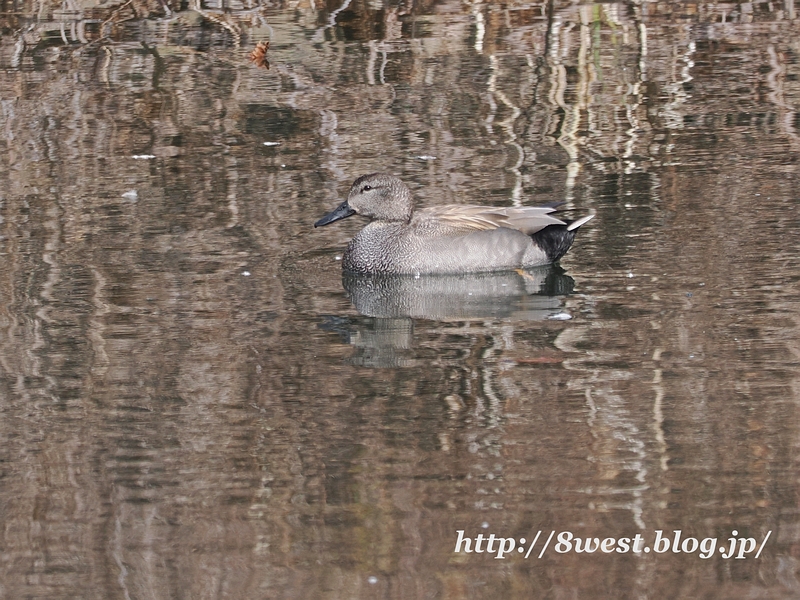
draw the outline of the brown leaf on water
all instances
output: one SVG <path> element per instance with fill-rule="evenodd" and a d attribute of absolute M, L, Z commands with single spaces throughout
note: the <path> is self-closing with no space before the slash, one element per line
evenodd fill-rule
<path fill-rule="evenodd" d="M 269 69 L 270 66 L 266 56 L 270 43 L 269 41 L 263 41 L 258 43 L 253 51 L 249 54 L 249 60 L 254 63 L 258 67 L 262 67 Z"/>

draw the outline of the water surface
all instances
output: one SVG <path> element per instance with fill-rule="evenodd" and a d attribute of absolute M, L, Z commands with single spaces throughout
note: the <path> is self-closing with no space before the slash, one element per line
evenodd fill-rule
<path fill-rule="evenodd" d="M 0 596 L 11 598 L 794 598 L 800 594 L 800 519 L 798 512 L 800 365 L 799 32 L 793 3 L 371 3 L 178 4 L 137 1 L 130 3 L 5 3 L 0 21 Z M 342 277 L 339 259 L 347 240 L 363 225 L 354 218 L 316 231 L 312 223 L 338 204 L 356 176 L 382 169 L 407 181 L 420 205 L 471 203 L 508 206 L 563 201 L 568 215 L 596 214 L 558 267 L 526 274 L 380 281 Z M 675 552 L 538 552 L 552 530 L 594 539 L 666 535 L 683 539 L 767 538 L 759 558 Z M 454 553 L 458 533 L 540 541 L 532 554 Z M 256 43 L 269 40 L 268 69 L 247 60 Z"/>

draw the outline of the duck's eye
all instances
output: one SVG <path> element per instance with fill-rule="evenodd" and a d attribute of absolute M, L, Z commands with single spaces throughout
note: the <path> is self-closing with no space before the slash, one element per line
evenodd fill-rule
<path fill-rule="evenodd" d="M 362 193 L 365 192 L 369 191 L 373 189 L 372 186 L 368 185 L 364 185 L 362 189 Z"/>

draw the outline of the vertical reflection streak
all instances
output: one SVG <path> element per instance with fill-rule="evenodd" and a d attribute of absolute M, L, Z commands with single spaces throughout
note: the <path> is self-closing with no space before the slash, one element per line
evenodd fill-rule
<path fill-rule="evenodd" d="M 494 86 L 494 79 L 496 76 L 496 72 L 492 70 L 487 86 L 490 91 L 487 101 L 489 105 L 489 109 L 488 114 L 484 122 L 487 132 L 490 136 L 493 135 L 493 124 L 497 111 L 497 104 L 494 96 L 491 92 Z"/>
<path fill-rule="evenodd" d="M 343 180 L 348 176 L 338 164 L 339 152 L 339 136 L 337 131 L 338 123 L 338 118 L 335 112 L 324 108 L 320 113 L 321 120 L 319 130 L 320 137 L 328 141 L 324 150 L 328 158 L 325 161 L 322 166 L 331 172 L 334 176 L 335 180 Z"/>
<path fill-rule="evenodd" d="M 226 226 L 228 228 L 234 227 L 239 224 L 239 212 L 237 196 L 238 180 L 238 160 L 234 157 L 229 155 L 225 157 L 226 179 L 228 187 L 227 191 L 228 209 L 230 213 L 230 218 Z"/>
<path fill-rule="evenodd" d="M 117 579 L 119 586 L 122 590 L 126 600 L 130 600 L 131 598 L 126 581 L 128 573 L 123 556 L 125 546 L 122 522 L 122 515 L 117 515 L 114 521 L 115 528 L 112 555 L 118 567 L 119 571 Z M 116 500 L 121 502 L 121 497 Z"/>
<path fill-rule="evenodd" d="M 54 321 L 49 317 L 50 305 L 54 300 L 53 290 L 61 278 L 61 273 L 60 268 L 55 256 L 59 246 L 60 232 L 58 221 L 59 211 L 56 207 L 52 207 L 46 213 L 49 218 L 44 222 L 44 228 L 50 232 L 49 238 L 45 243 L 42 255 L 42 261 L 49 266 L 48 274 L 39 295 L 43 299 L 43 304 L 36 312 L 36 316 L 45 322 L 50 323 Z"/>
<path fill-rule="evenodd" d="M 646 25 L 640 22 L 639 27 L 640 36 L 639 41 L 640 54 L 639 52 L 639 59 L 640 81 L 644 82 L 648 79 L 646 75 L 647 71 L 648 39 L 648 31 Z"/>
<path fill-rule="evenodd" d="M 225 158 L 225 164 L 226 182 L 228 187 L 226 197 L 230 214 L 230 218 L 226 226 L 228 228 L 236 227 L 239 223 L 238 191 L 239 169 L 239 162 L 232 154 L 228 154 Z M 238 68 L 235 72 L 235 78 L 231 86 L 232 94 L 237 94 L 242 81 L 242 76 L 241 72 Z M 229 119 L 222 119 L 222 124 L 226 138 L 234 136 L 235 131 L 230 131 L 231 128 Z"/>
<path fill-rule="evenodd" d="M 516 141 L 517 137 L 514 131 L 514 124 L 522 112 L 520 108 L 511 102 L 504 92 L 498 89 L 496 84 L 500 70 L 499 62 L 495 54 L 491 54 L 490 61 L 491 75 L 488 82 L 488 87 L 491 98 L 496 98 L 511 109 L 511 116 L 498 123 L 506 135 L 505 143 L 513 148 L 517 155 L 516 162 L 505 170 L 514 174 L 515 182 L 511 197 L 512 206 L 522 206 L 522 176 L 520 169 L 524 161 L 524 151 L 521 145 Z M 496 103 L 492 101 L 490 105 L 496 108 Z"/>
<path fill-rule="evenodd" d="M 91 301 L 95 309 L 93 314 L 89 321 L 88 333 L 93 349 L 92 372 L 93 376 L 101 377 L 106 374 L 110 361 L 106 351 L 105 328 L 105 316 L 111 311 L 105 293 L 107 281 L 98 268 L 92 265 L 93 281 Z"/>
<path fill-rule="evenodd" d="M 472 13 L 475 19 L 475 40 L 474 47 L 475 51 L 482 55 L 483 52 L 483 45 L 485 34 L 485 20 L 482 12 L 481 11 L 481 2 L 475 2 L 472 7 Z"/>
<path fill-rule="evenodd" d="M 767 46 L 767 52 L 769 56 L 770 71 L 767 75 L 767 84 L 769 88 L 768 98 L 779 110 L 783 117 L 777 120 L 782 124 L 783 130 L 797 146 L 800 139 L 794 126 L 794 121 L 796 112 L 793 106 L 785 101 L 784 84 L 786 72 L 785 57 L 777 52 L 774 45 L 771 44 Z"/>
<path fill-rule="evenodd" d="M 489 411 L 487 423 L 487 429 L 495 429 L 500 425 L 501 421 L 502 409 L 500 400 L 494 389 L 492 371 L 489 365 L 493 363 L 492 358 L 494 354 L 494 347 L 490 346 L 485 349 L 483 354 L 481 364 L 482 378 L 482 390 L 489 402 Z"/>
<path fill-rule="evenodd" d="M 374 75 L 375 67 L 375 63 L 377 55 L 377 44 L 376 40 L 370 40 L 367 44 L 369 51 L 369 56 L 366 65 L 366 76 L 368 85 L 373 86 L 376 84 Z"/>
<path fill-rule="evenodd" d="M 568 105 L 565 98 L 567 87 L 567 73 L 561 57 L 569 51 L 569 45 L 566 38 L 573 25 L 565 27 L 560 37 L 564 38 L 563 48 L 554 41 L 551 47 L 555 60 L 551 70 L 551 100 L 565 112 L 560 134 L 557 141 L 567 154 L 568 162 L 566 169 L 565 199 L 568 203 L 572 200 L 577 177 L 581 167 L 578 154 L 578 132 L 581 120 L 581 112 L 588 100 L 588 89 L 590 80 L 587 63 L 587 55 L 591 47 L 591 34 L 590 27 L 592 6 L 585 6 L 580 8 L 581 21 L 579 31 L 578 62 L 578 80 L 575 93 L 575 100 L 572 105 Z M 557 35 L 556 21 L 554 18 L 553 36 Z"/>
<path fill-rule="evenodd" d="M 379 71 L 379 80 L 382 86 L 386 84 L 385 75 L 385 69 L 388 63 L 388 53 L 384 47 L 381 51 L 382 59 Z"/>
<path fill-rule="evenodd" d="M 349 6 L 352 0 L 345 0 L 339 8 L 331 12 L 328 17 L 328 23 L 318 29 L 312 37 L 311 43 L 321 43 L 324 39 L 324 32 L 328 29 L 332 28 L 336 26 L 336 19 L 339 13 L 347 9 Z"/>
<path fill-rule="evenodd" d="M 640 124 L 637 115 L 637 110 L 641 104 L 641 89 L 642 85 L 646 80 L 645 59 L 647 51 L 646 48 L 646 27 L 642 22 L 639 29 L 640 35 L 640 54 L 638 76 L 637 81 L 632 84 L 628 83 L 628 92 L 625 97 L 624 101 L 626 112 L 626 117 L 631 126 L 624 133 L 629 137 L 624 146 L 625 149 L 622 157 L 624 164 L 624 174 L 630 174 L 636 169 L 636 163 L 629 158 L 633 156 L 636 143 L 639 138 Z M 629 98 L 633 99 L 633 103 L 629 101 Z"/>
<path fill-rule="evenodd" d="M 664 126 L 668 129 L 674 130 L 683 128 L 683 113 L 682 108 L 689 100 L 691 96 L 685 89 L 684 84 L 692 80 L 691 70 L 694 65 L 692 58 L 695 51 L 695 46 L 694 42 L 689 42 L 685 53 L 676 57 L 675 66 L 677 66 L 678 61 L 682 61 L 684 65 L 680 68 L 679 75 L 673 75 L 674 81 L 665 86 L 665 92 L 673 98 L 670 102 L 665 103 L 663 111 L 664 121 Z M 670 152 L 672 148 L 668 146 L 666 151 Z"/>
<path fill-rule="evenodd" d="M 656 440 L 661 471 L 667 471 L 669 459 L 663 428 L 664 419 L 662 402 L 664 397 L 664 391 L 662 379 L 662 369 L 657 367 L 654 371 L 653 384 L 653 389 L 655 393 L 653 408 L 653 428 Z M 654 362 L 660 360 L 661 349 L 657 348 L 654 352 L 653 358 Z"/>
<path fill-rule="evenodd" d="M 103 46 L 104 56 L 100 70 L 100 80 L 108 87 L 110 87 L 109 68 L 110 68 L 113 52 L 108 46 Z"/>

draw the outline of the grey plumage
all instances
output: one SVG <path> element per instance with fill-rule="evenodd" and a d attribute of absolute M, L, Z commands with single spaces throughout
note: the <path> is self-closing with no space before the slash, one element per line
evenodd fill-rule
<path fill-rule="evenodd" d="M 347 200 L 333 211 L 315 223 L 316 228 L 356 214 L 370 218 L 371 222 L 358 233 L 348 245 L 343 258 L 343 269 L 356 273 L 413 274 L 451 274 L 508 270 L 538 266 L 557 261 L 570 247 L 578 227 L 591 219 L 593 214 L 573 222 L 565 222 L 551 215 L 555 210 L 554 206 L 531 207 L 493 207 L 452 205 L 432 207 L 414 210 L 412 196 L 407 186 L 397 178 L 383 173 L 360 176 L 352 185 Z"/>

